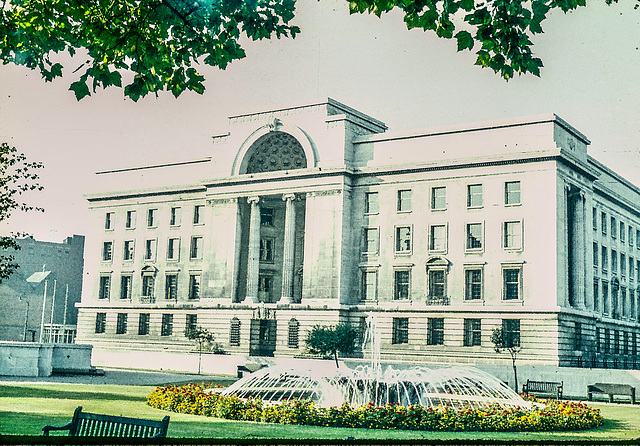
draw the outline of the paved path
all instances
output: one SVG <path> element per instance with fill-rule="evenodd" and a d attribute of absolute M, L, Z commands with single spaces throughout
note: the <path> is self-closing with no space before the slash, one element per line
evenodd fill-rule
<path fill-rule="evenodd" d="M 5 382 L 53 383 L 101 384 L 115 384 L 149 386 L 154 386 L 175 383 L 184 383 L 185 381 L 200 382 L 211 382 L 234 379 L 234 377 L 219 375 L 206 375 L 171 373 L 159 371 L 142 371 L 126 369 L 108 368 L 100 368 L 104 371 L 104 375 L 55 375 L 48 377 L 30 377 L 0 376 L 0 383 Z"/>

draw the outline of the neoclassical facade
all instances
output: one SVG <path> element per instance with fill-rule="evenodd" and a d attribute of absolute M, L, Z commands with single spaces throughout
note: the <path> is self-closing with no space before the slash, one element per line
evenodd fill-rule
<path fill-rule="evenodd" d="M 94 216 L 93 233 L 86 246 L 86 276 L 78 323 L 78 341 L 93 344 L 95 350 L 190 351 L 184 331 L 199 325 L 213 331 L 226 352 L 237 355 L 291 357 L 303 354 L 305 333 L 315 324 L 350 323 L 361 331 L 373 317 L 381 340 L 384 360 L 433 363 L 470 363 L 499 361 L 490 339 L 495 326 L 514 333 L 522 343 L 521 361 L 532 364 L 633 367 L 637 354 L 640 269 L 640 190 L 586 154 L 589 139 L 554 114 L 403 133 L 390 133 L 384 123 L 331 99 L 323 102 L 230 117 L 227 131 L 213 137 L 210 157 L 98 173 L 106 183 L 102 191 L 87 196 Z"/>

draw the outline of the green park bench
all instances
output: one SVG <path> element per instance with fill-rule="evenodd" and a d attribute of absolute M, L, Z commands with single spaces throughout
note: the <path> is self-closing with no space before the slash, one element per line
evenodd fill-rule
<path fill-rule="evenodd" d="M 43 436 L 49 436 L 49 431 L 68 430 L 68 436 L 115 437 L 144 438 L 162 438 L 166 437 L 170 416 L 165 416 L 161 421 L 108 415 L 90 413 L 86 412 L 82 412 L 82 407 L 78 406 L 75 411 L 71 422 L 63 426 L 53 426 L 47 425 L 42 428 Z"/>
<path fill-rule="evenodd" d="M 609 402 L 613 403 L 614 399 L 613 400 L 614 395 L 622 395 L 629 396 L 631 400 L 631 404 L 635 404 L 635 387 L 626 384 L 604 383 L 598 383 L 587 386 L 587 392 L 588 400 L 592 402 L 593 394 L 596 393 L 603 394 L 607 394 L 609 398 Z"/>
<path fill-rule="evenodd" d="M 528 380 L 523 386 L 523 393 L 528 394 L 548 394 L 555 395 L 556 399 L 562 398 L 563 390 L 563 382 L 535 381 Z"/>

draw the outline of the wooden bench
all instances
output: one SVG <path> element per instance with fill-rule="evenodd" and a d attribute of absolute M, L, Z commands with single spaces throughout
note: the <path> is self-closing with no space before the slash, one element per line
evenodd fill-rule
<path fill-rule="evenodd" d="M 563 382 L 534 381 L 528 380 L 523 386 L 523 393 L 528 394 L 550 394 L 555 395 L 557 399 L 562 398 L 563 388 Z"/>
<path fill-rule="evenodd" d="M 170 417 L 166 416 L 160 421 L 107 415 L 82 412 L 82 407 L 80 406 L 75 409 L 72 421 L 66 425 L 62 426 L 53 426 L 47 425 L 42 428 L 43 436 L 49 436 L 49 431 L 65 430 L 69 431 L 68 436 L 90 436 L 119 437 L 152 438 L 162 438 L 166 437 Z"/>
<path fill-rule="evenodd" d="M 626 384 L 604 383 L 595 383 L 597 384 L 587 386 L 588 401 L 592 401 L 593 393 L 607 394 L 611 403 L 614 401 L 614 395 L 620 395 L 629 396 L 631 400 L 631 404 L 635 404 L 635 387 Z"/>

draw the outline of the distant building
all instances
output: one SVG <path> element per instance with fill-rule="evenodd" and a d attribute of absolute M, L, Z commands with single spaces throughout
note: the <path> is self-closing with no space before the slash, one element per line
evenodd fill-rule
<path fill-rule="evenodd" d="M 15 257 L 15 261 L 20 265 L 19 269 L 7 279 L 0 283 L 0 340 L 9 341 L 39 341 L 40 333 L 43 310 L 43 300 L 46 284 L 46 300 L 44 308 L 44 325 L 43 342 L 73 342 L 75 337 L 78 311 L 75 305 L 80 302 L 82 290 L 85 236 L 74 235 L 65 239 L 64 243 L 43 242 L 28 238 L 18 240 L 21 249 L 17 251 L 5 251 Z M 36 272 L 49 271 L 49 275 L 43 274 L 35 279 L 43 279 L 36 283 L 30 283 L 26 280 Z"/>
<path fill-rule="evenodd" d="M 499 361 L 490 340 L 492 330 L 498 326 L 517 335 L 523 348 L 519 361 L 529 364 L 631 366 L 638 357 L 640 275 L 640 190 L 587 154 L 588 139 L 555 114 L 403 133 L 387 133 L 384 123 L 330 99 L 321 103 L 232 116 L 228 131 L 213 138 L 212 157 L 101 173 L 107 184 L 102 192 L 87 196 L 95 218 L 89 223 L 98 232 L 88 243 L 86 284 L 79 314 L 79 342 L 94 344 L 94 354 L 141 349 L 148 351 L 187 351 L 192 348 L 183 331 L 197 324 L 213 330 L 224 349 L 233 354 L 290 357 L 303 353 L 305 333 L 314 325 L 346 322 L 362 329 L 373 316 L 382 340 L 382 360 L 437 363 Z"/>

